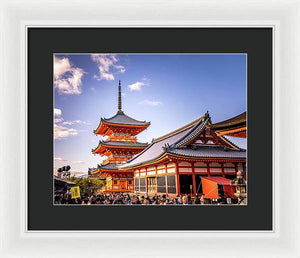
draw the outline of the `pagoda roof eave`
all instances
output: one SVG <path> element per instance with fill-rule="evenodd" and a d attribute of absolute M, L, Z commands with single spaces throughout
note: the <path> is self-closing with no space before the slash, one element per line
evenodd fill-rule
<path fill-rule="evenodd" d="M 117 164 L 109 164 L 105 165 L 98 165 L 97 169 L 95 171 L 91 172 L 91 174 L 108 173 L 126 173 L 129 171 L 121 170 L 120 170 L 118 166 L 115 165 Z"/>
<path fill-rule="evenodd" d="M 148 143 L 133 142 L 119 141 L 99 141 L 99 145 L 101 145 L 109 147 L 122 147 L 120 148 L 127 147 L 132 147 L 137 148 L 142 147 L 147 147 L 148 145 Z"/>
<path fill-rule="evenodd" d="M 109 118 L 101 118 L 100 122 L 96 130 L 94 130 L 94 133 L 97 134 L 102 126 L 107 126 L 107 127 L 111 126 L 118 127 L 139 128 L 147 128 L 151 124 L 150 122 L 142 121 L 137 120 L 125 114 L 122 110 L 118 110 L 118 111 L 113 117 Z"/>
<path fill-rule="evenodd" d="M 108 122 L 102 119 L 101 117 L 101 120 L 97 128 L 97 129 L 93 130 L 94 134 L 100 134 L 100 135 L 104 133 L 104 132 L 101 133 L 101 127 L 103 131 L 107 129 L 110 127 L 130 128 L 134 129 L 135 128 L 143 128 L 144 130 L 150 126 L 151 124 L 151 122 L 147 122 L 146 124 L 142 125 L 124 124 Z"/>
<path fill-rule="evenodd" d="M 125 114 L 123 111 L 119 110 L 113 117 L 109 118 L 102 118 L 101 121 L 112 124 L 130 125 L 135 125 L 139 126 L 150 125 L 150 122 L 143 121 L 137 120 Z"/>
<path fill-rule="evenodd" d="M 99 141 L 99 142 L 98 146 L 94 149 L 92 149 L 92 153 L 95 154 L 100 154 L 96 151 L 99 150 L 100 150 L 101 147 L 103 147 L 107 149 L 144 149 L 148 147 L 148 143 L 130 142 L 121 142 L 113 141 L 107 142 L 103 141 Z"/>
<path fill-rule="evenodd" d="M 93 172 L 91 173 L 96 174 L 103 172 L 116 172 L 118 171 L 118 167 L 117 169 L 116 164 L 113 164 L 109 163 L 111 164 L 101 165 L 97 165 L 97 169 Z"/>
<path fill-rule="evenodd" d="M 146 122 L 143 124 L 135 124 L 119 123 L 109 122 L 105 120 L 102 117 L 100 123 L 102 123 L 108 125 L 118 126 L 121 127 L 121 126 L 124 127 L 124 126 L 131 127 L 146 127 L 150 126 L 151 122 Z"/>

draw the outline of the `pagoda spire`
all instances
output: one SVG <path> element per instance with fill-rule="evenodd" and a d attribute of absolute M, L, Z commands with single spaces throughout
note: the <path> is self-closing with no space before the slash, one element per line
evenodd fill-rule
<path fill-rule="evenodd" d="M 121 91 L 121 81 L 119 80 L 118 95 L 118 112 L 122 112 L 122 106 Z"/>

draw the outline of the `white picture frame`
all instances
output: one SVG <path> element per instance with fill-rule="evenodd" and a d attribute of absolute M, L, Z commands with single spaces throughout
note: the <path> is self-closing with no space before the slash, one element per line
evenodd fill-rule
<path fill-rule="evenodd" d="M 300 22 L 299 1 L 277 0 L 253 1 L 249 0 L 239 1 L 182 1 L 174 0 L 170 1 L 136 0 L 127 1 L 117 0 L 103 1 L 65 0 L 57 1 L 45 0 L 41 1 L 27 0 L 22 2 L 15 0 L 2 0 L 0 4 L 0 112 L 1 116 L 0 137 L 1 148 L 0 163 L 1 183 L 0 256 L 4 258 L 13 257 L 167 257 L 285 257 L 300 257 L 299 195 L 297 191 L 299 187 L 299 149 L 300 89 L 299 70 Z M 273 69 L 273 188 L 273 231 L 237 232 L 221 231 L 165 232 L 112 232 L 108 231 L 98 232 L 57 232 L 27 231 L 26 203 L 27 131 L 26 43 L 26 28 L 29 26 L 51 27 L 55 26 L 82 27 L 162 27 L 270 27 L 274 28 Z"/>

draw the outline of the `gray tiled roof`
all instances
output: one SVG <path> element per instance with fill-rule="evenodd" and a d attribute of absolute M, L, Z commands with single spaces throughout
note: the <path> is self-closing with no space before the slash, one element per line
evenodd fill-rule
<path fill-rule="evenodd" d="M 164 147 L 167 145 L 171 145 L 180 139 L 191 131 L 193 127 L 185 130 L 177 134 L 160 141 L 151 143 L 144 151 L 137 155 L 126 164 L 119 166 L 120 168 L 124 168 L 128 166 L 132 166 L 148 161 L 152 160 L 159 157 L 159 156 L 165 152 Z"/>
<path fill-rule="evenodd" d="M 102 144 L 102 145 L 111 146 L 117 146 L 134 147 L 147 147 L 148 145 L 148 143 L 133 142 L 117 141 L 99 141 L 99 145 Z"/>
<path fill-rule="evenodd" d="M 99 168 L 111 170 L 117 170 L 116 164 L 114 163 L 109 163 L 105 165 L 98 165 L 97 167 Z"/>
<path fill-rule="evenodd" d="M 109 118 L 103 118 L 100 120 L 110 123 L 119 124 L 136 125 L 150 125 L 150 122 L 142 121 L 137 120 L 128 116 L 122 111 L 118 111 L 113 117 Z"/>
<path fill-rule="evenodd" d="M 246 151 L 244 150 L 237 150 L 231 149 L 221 146 L 214 146 L 202 145 L 204 146 L 200 146 L 193 148 L 189 147 L 185 148 L 169 148 L 167 152 L 173 154 L 192 157 L 203 158 L 207 158 L 211 157 L 216 158 L 246 158 Z"/>
<path fill-rule="evenodd" d="M 171 147 L 178 148 L 182 146 L 184 144 L 188 142 L 201 133 L 205 128 L 207 124 L 210 119 L 208 115 L 207 117 L 205 117 L 201 120 L 198 123 L 189 133 L 188 135 L 185 135 L 171 146 Z"/>
<path fill-rule="evenodd" d="M 139 154 L 135 156 L 125 164 L 118 166 L 120 168 L 125 168 L 134 166 L 139 165 L 146 162 L 154 160 L 160 157 L 163 153 L 167 153 L 185 156 L 194 157 L 207 158 L 205 157 L 224 158 L 246 158 L 246 151 L 238 148 L 229 148 L 222 146 L 198 145 L 190 145 L 187 147 L 183 147 L 184 143 L 188 142 L 199 135 L 206 127 L 211 119 L 207 113 L 195 123 L 193 125 L 183 129 L 179 129 L 172 133 L 168 136 L 159 138 L 161 140 L 155 141 L 155 140 L 143 151 Z"/>

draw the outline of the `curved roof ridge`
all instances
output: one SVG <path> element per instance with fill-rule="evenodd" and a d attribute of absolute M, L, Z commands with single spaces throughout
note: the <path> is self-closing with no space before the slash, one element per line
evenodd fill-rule
<path fill-rule="evenodd" d="M 122 111 L 118 111 L 115 115 L 109 118 L 101 118 L 102 121 L 110 123 L 120 124 L 124 124 L 141 125 L 150 125 L 150 122 L 143 121 L 135 119 L 127 115 Z"/>
<path fill-rule="evenodd" d="M 141 155 L 151 147 L 154 143 L 153 141 L 152 143 L 151 143 L 142 151 L 134 156 L 129 160 L 127 160 L 127 163 L 129 163 Z"/>
<path fill-rule="evenodd" d="M 99 142 L 96 148 L 92 149 L 93 154 L 100 146 L 114 147 L 118 146 L 125 147 L 135 147 L 139 148 L 143 147 L 146 148 L 150 145 L 148 143 L 136 142 L 117 141 L 107 141 L 99 140 Z"/>
<path fill-rule="evenodd" d="M 202 132 L 202 131 L 205 127 L 210 119 L 210 117 L 209 116 L 205 117 L 204 115 L 204 118 L 197 123 L 191 131 L 190 131 L 186 134 L 180 139 L 171 146 L 174 146 L 176 148 L 181 147 L 181 145 L 189 141 L 195 137 L 200 133 Z"/>
<path fill-rule="evenodd" d="M 145 145 L 149 146 L 148 145 L 147 141 L 146 143 L 142 142 L 138 142 L 124 141 L 106 141 L 100 140 L 99 142 L 99 146 L 100 144 L 107 145 L 116 145 L 120 144 L 123 145 L 121 144 L 126 145 Z"/>
<path fill-rule="evenodd" d="M 204 115 L 191 122 L 173 131 L 169 133 L 159 137 L 155 139 L 153 139 L 153 142 L 156 143 L 160 141 L 164 140 L 168 138 L 184 131 L 190 128 L 191 128 L 199 123 L 204 117 Z"/>

